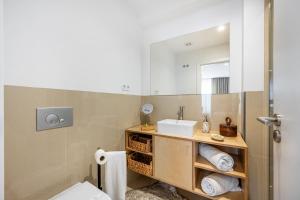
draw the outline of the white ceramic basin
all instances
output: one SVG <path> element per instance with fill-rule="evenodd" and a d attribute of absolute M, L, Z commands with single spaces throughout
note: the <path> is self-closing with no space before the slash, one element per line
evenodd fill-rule
<path fill-rule="evenodd" d="M 176 136 L 191 137 L 196 133 L 198 126 L 198 122 L 196 121 L 182 120 L 166 119 L 157 122 L 157 132 L 163 134 L 168 134 Z"/>

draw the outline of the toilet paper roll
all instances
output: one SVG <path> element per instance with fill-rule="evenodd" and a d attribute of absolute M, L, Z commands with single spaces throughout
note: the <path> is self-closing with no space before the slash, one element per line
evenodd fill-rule
<path fill-rule="evenodd" d="M 107 162 L 107 158 L 106 153 L 104 150 L 100 149 L 96 151 L 95 154 L 95 159 L 97 163 L 97 164 L 102 165 L 103 165 Z"/>

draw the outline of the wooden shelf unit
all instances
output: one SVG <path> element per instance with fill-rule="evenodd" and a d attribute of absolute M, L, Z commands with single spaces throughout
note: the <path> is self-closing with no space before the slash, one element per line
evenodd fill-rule
<path fill-rule="evenodd" d="M 182 137 L 159 133 L 154 130 L 150 131 L 142 131 L 140 126 L 136 126 L 125 130 L 125 145 L 127 153 L 136 152 L 150 156 L 152 156 L 153 170 L 153 176 L 147 176 L 169 184 L 174 186 L 204 197 L 215 200 L 248 200 L 248 149 L 247 145 L 239 133 L 237 137 L 231 138 L 225 137 L 224 142 L 215 141 L 210 138 L 210 134 L 198 132 L 192 137 Z M 161 175 L 160 170 L 164 169 L 166 168 L 154 163 L 157 158 L 161 162 L 162 154 L 157 157 L 155 156 L 158 152 L 170 155 L 170 151 L 174 148 L 174 151 L 178 153 L 178 148 L 171 144 L 166 148 L 162 149 L 161 145 L 159 150 L 155 148 L 155 142 L 156 138 L 159 141 L 166 141 L 175 142 L 178 140 L 179 144 L 184 144 L 188 145 L 190 141 L 192 147 L 191 158 L 183 158 L 183 160 L 192 160 L 189 168 L 192 170 L 191 187 L 185 187 L 181 185 L 178 185 L 178 181 L 174 180 L 173 177 L 167 178 Z M 218 173 L 234 177 L 239 178 L 242 191 L 240 192 L 229 192 L 225 194 L 214 197 L 209 196 L 202 191 L 200 185 L 202 178 L 211 173 Z M 234 170 L 230 172 L 224 172 L 219 170 L 204 158 L 199 155 L 198 150 L 198 146 L 200 143 L 204 143 L 212 145 L 232 155 L 235 161 Z M 137 134 L 152 135 L 152 153 L 141 152 L 131 148 L 128 145 L 128 136 L 131 134 Z M 180 170 L 178 166 L 169 170 Z M 159 152 L 162 150 L 167 152 Z M 187 155 L 179 155 L 183 157 Z M 183 175 L 179 173 L 178 176 Z M 154 172 L 158 169 L 157 173 Z M 217 133 L 216 131 L 211 133 Z"/>
<path fill-rule="evenodd" d="M 194 184 L 194 191 L 200 195 L 210 199 L 219 200 L 248 200 L 248 151 L 247 147 L 243 144 L 234 146 L 233 141 L 234 138 L 230 138 L 230 145 L 226 146 L 226 137 L 225 142 L 221 145 L 217 142 L 213 143 L 210 141 L 207 143 L 207 139 L 203 140 L 203 142 L 198 141 L 194 142 L 193 162 Z M 240 192 L 229 192 L 225 194 L 214 197 L 210 197 L 203 192 L 200 185 L 202 178 L 206 175 L 208 175 L 212 173 L 217 173 L 222 174 L 233 177 L 238 178 L 240 182 L 240 186 L 243 190 Z M 225 172 L 218 169 L 212 164 L 207 160 L 200 155 L 199 154 L 199 144 L 204 143 L 209 144 L 231 155 L 235 161 L 233 171 Z"/>
<path fill-rule="evenodd" d="M 246 173 L 245 173 L 242 165 L 242 161 L 240 160 L 238 156 L 234 155 L 230 155 L 234 158 L 235 162 L 234 171 L 232 171 L 226 172 L 218 170 L 217 168 L 204 158 L 199 155 L 198 154 L 196 160 L 194 163 L 194 167 L 196 168 L 203 169 L 208 171 L 220 173 L 226 175 L 235 177 L 243 179 L 246 179 L 247 177 Z"/>
<path fill-rule="evenodd" d="M 154 167 L 153 151 L 153 147 L 152 148 L 152 152 L 145 152 L 129 147 L 129 136 L 132 134 L 138 134 L 143 135 L 143 133 L 142 132 L 138 132 L 130 131 L 126 130 L 125 133 L 125 149 L 127 153 L 128 154 L 134 152 L 138 153 L 152 157 L 152 164 Z M 153 175 L 151 176 L 152 175 L 143 174 L 133 169 L 128 168 L 131 170 L 142 175 L 147 176 L 153 178 Z M 152 170 L 153 172 L 151 173 L 154 174 L 154 169 Z M 152 142 L 153 140 L 153 135 L 152 137 Z M 150 134 L 146 134 L 144 135 L 148 135 Z M 153 141 L 152 144 L 153 145 Z"/>

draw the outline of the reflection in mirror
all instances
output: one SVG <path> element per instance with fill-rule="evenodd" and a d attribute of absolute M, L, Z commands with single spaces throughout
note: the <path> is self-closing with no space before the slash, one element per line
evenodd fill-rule
<path fill-rule="evenodd" d="M 225 94 L 230 92 L 230 87 L 229 83 L 230 79 L 230 62 L 229 58 L 230 54 L 230 28 L 229 23 L 221 27 L 216 27 L 192 33 L 175 38 L 160 42 L 151 45 L 151 95 L 172 95 L 195 94 Z"/>
<path fill-rule="evenodd" d="M 230 69 L 229 63 L 227 60 L 226 62 L 222 62 L 209 64 L 201 66 L 200 65 L 200 69 L 197 68 L 197 77 L 198 87 L 202 89 L 197 93 L 206 94 L 227 94 L 229 93 L 229 89 Z M 202 78 L 198 80 L 198 77 Z"/>

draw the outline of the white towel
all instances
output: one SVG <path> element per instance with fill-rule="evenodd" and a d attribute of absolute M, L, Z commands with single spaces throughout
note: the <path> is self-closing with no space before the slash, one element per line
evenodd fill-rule
<path fill-rule="evenodd" d="M 216 148 L 210 145 L 204 144 L 200 144 L 199 147 L 199 154 L 210 162 L 220 170 L 223 171 L 231 171 L 233 170 L 234 162 L 233 158 L 228 154 L 224 152 L 223 152 Z"/>
<path fill-rule="evenodd" d="M 107 158 L 107 162 L 105 166 L 105 181 L 104 186 L 105 192 L 109 195 L 112 200 L 125 200 L 125 196 L 127 185 L 127 175 L 126 156 L 126 152 L 124 151 L 118 151 L 114 152 L 107 152 L 106 154 Z"/>
<path fill-rule="evenodd" d="M 211 196 L 215 196 L 220 195 L 226 193 L 230 191 L 234 192 L 239 191 L 241 191 L 241 188 L 239 186 L 239 182 L 237 178 L 231 177 L 228 176 L 215 173 L 213 174 L 212 174 L 203 178 L 201 182 L 201 187 L 204 192 L 208 195 Z"/>

